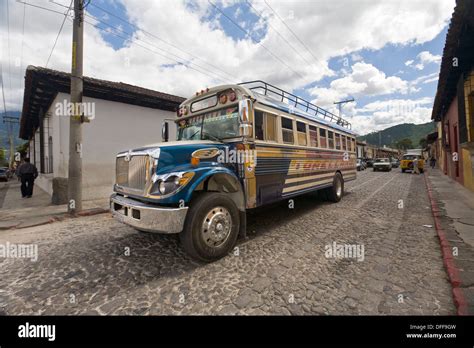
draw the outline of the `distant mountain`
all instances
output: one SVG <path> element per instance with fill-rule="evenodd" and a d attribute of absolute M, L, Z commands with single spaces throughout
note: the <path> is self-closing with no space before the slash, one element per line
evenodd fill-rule
<path fill-rule="evenodd" d="M 0 148 L 7 149 L 9 149 L 10 143 L 9 145 L 8 128 L 7 129 L 8 124 L 4 122 L 4 118 L 3 120 L 4 113 L 0 113 Z M 24 143 L 26 141 L 18 137 L 19 133 L 19 124 L 13 124 L 13 129 L 14 143 L 15 147 Z M 17 117 L 19 118 L 21 114 L 22 113 L 18 111 L 14 111 L 12 112 L 8 112 L 8 116 L 11 117 Z M 7 157 L 8 155 L 8 150 L 7 152 Z"/>
<path fill-rule="evenodd" d="M 389 147 L 392 146 L 398 141 L 402 139 L 409 138 L 414 146 L 418 148 L 420 139 L 424 138 L 428 134 L 434 131 L 436 127 L 434 122 L 429 122 L 424 124 L 415 124 L 407 123 L 394 126 L 377 132 L 373 132 L 363 136 L 359 137 L 358 136 L 358 140 L 366 141 L 368 143 L 374 145 L 385 145 Z"/>

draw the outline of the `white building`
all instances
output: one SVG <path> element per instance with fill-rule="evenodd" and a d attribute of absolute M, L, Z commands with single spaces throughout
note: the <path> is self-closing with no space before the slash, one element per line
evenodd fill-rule
<path fill-rule="evenodd" d="M 83 145 L 82 149 L 83 175 L 83 200 L 107 197 L 111 193 L 115 178 L 115 157 L 117 152 L 161 141 L 161 124 L 166 119 L 175 119 L 177 106 L 185 99 L 180 97 L 117 82 L 113 82 L 84 77 L 84 112 L 94 118 L 88 123 L 83 123 Z M 38 67 L 29 66 L 26 71 L 23 109 L 20 124 L 20 138 L 30 141 L 29 154 L 30 159 L 37 167 L 40 174 L 35 183 L 52 196 L 52 202 L 56 204 L 66 203 L 67 199 L 68 160 L 69 154 L 69 117 L 64 112 L 63 107 L 70 101 L 70 74 Z M 170 126 L 170 140 L 175 136 L 175 128 Z"/>

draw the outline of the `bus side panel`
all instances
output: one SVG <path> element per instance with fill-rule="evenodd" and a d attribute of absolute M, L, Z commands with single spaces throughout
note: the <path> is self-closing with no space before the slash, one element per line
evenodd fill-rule
<path fill-rule="evenodd" d="M 281 146 L 259 144 L 256 146 L 257 152 L 257 163 L 255 172 L 257 200 L 257 206 L 263 205 L 293 196 L 331 186 L 336 171 L 341 171 L 345 182 L 356 179 L 356 155 L 350 152 L 350 157 L 345 159 L 343 152 L 337 151 L 313 149 L 298 149 Z"/>

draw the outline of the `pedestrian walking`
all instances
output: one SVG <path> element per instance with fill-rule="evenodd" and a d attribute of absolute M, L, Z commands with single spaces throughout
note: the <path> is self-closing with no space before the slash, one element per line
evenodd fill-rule
<path fill-rule="evenodd" d="M 412 162 L 413 164 L 413 174 L 419 174 L 418 162 L 418 158 L 416 157 L 415 157 Z"/>
<path fill-rule="evenodd" d="M 436 160 L 433 155 L 430 160 L 430 165 L 432 169 L 434 169 L 436 164 Z"/>
<path fill-rule="evenodd" d="M 20 178 L 21 182 L 21 192 L 23 198 L 31 198 L 33 193 L 34 180 L 37 178 L 38 174 L 37 168 L 31 163 L 29 158 L 25 158 L 23 163 L 17 168 L 16 174 Z"/>

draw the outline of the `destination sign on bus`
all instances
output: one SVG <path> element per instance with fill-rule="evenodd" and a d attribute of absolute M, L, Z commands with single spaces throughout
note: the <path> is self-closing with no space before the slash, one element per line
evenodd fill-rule
<path fill-rule="evenodd" d="M 195 112 L 209 108 L 216 106 L 218 101 L 217 95 L 213 95 L 204 99 L 199 100 L 191 104 L 191 112 Z"/>

